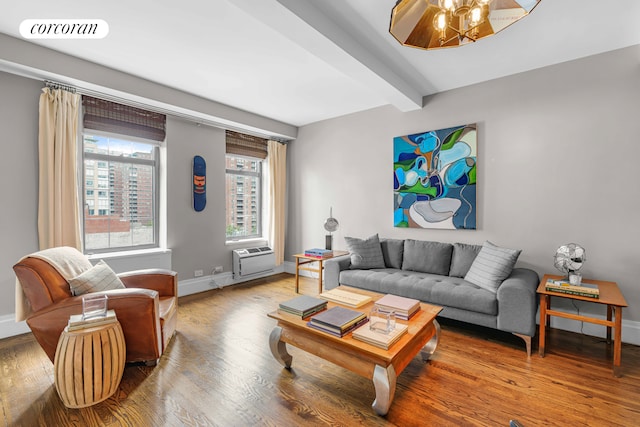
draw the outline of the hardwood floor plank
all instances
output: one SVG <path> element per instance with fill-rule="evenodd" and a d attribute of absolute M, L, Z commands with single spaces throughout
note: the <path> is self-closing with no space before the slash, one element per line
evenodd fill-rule
<path fill-rule="evenodd" d="M 546 356 L 527 358 L 522 341 L 513 335 L 443 319 L 440 345 L 430 361 L 425 364 L 418 355 L 398 377 L 395 398 L 386 417 L 378 417 L 371 407 L 376 392 L 371 381 L 291 346 L 287 349 L 293 357 L 292 370 L 284 369 L 271 355 L 267 339 L 276 322 L 265 315 L 277 308 L 278 302 L 295 297 L 293 276 L 284 274 L 180 298 L 177 332 L 157 366 L 126 365 L 119 389 L 111 398 L 89 408 L 66 409 L 60 400 L 53 384 L 53 365 L 30 334 L 0 340 L 0 425 L 15 426 L 322 426 L 507 426 L 510 419 L 517 419 L 526 426 L 625 426 L 636 425 L 640 415 L 640 347 L 624 344 L 622 350 L 622 378 L 612 377 L 612 348 L 597 338 L 552 329 L 549 333 Z M 317 281 L 301 277 L 301 294 L 317 294 Z"/>

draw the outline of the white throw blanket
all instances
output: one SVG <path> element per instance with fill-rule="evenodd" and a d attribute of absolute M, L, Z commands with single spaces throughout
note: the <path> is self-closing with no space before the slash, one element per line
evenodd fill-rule
<path fill-rule="evenodd" d="M 67 281 L 79 275 L 93 266 L 86 256 L 74 248 L 65 246 L 47 249 L 23 257 L 19 262 L 29 257 L 41 259 L 52 265 L 62 277 L 64 277 Z M 25 320 L 31 313 L 31 307 L 25 295 L 21 284 L 16 278 L 15 303 L 15 308 L 16 322 Z"/>

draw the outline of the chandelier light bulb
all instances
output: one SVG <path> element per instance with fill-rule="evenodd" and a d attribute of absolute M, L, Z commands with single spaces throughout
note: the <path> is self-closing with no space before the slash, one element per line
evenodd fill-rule
<path fill-rule="evenodd" d="M 449 10 L 454 10 L 455 8 L 454 0 L 440 0 L 440 6 L 442 9 Z"/>
<path fill-rule="evenodd" d="M 476 25 L 480 22 L 481 18 L 481 8 L 477 6 L 470 10 L 470 18 L 472 25 Z"/>
<path fill-rule="evenodd" d="M 446 19 L 446 13 L 442 12 L 437 15 L 436 20 L 436 25 L 437 29 L 441 31 L 445 29 L 447 24 Z"/>

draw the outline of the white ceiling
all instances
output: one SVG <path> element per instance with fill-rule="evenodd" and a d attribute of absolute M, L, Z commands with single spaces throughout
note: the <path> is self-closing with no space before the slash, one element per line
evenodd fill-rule
<path fill-rule="evenodd" d="M 0 32 L 20 39 L 19 25 L 26 18 L 81 18 L 104 19 L 109 25 L 109 36 L 100 40 L 31 40 L 37 44 L 144 78 L 177 89 L 289 124 L 298 126 L 391 103 L 403 111 L 421 108 L 423 96 L 640 43 L 640 0 L 543 0 L 530 16 L 493 37 L 460 48 L 426 51 L 400 46 L 388 32 L 390 12 L 396 0 L 127 0 L 93 1 L 57 0 L 54 7 L 50 0 L 27 0 L 3 7 L 0 17 Z"/>

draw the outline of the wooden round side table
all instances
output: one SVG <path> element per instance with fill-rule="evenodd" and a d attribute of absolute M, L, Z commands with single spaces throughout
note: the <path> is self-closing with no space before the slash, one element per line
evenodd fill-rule
<path fill-rule="evenodd" d="M 69 408 L 82 408 L 101 402 L 114 394 L 118 387 L 122 377 L 126 356 L 124 336 L 119 322 L 115 321 L 107 324 L 70 331 L 66 328 L 62 333 L 58 342 L 54 360 L 55 385 L 59 395 L 65 406 Z"/>

